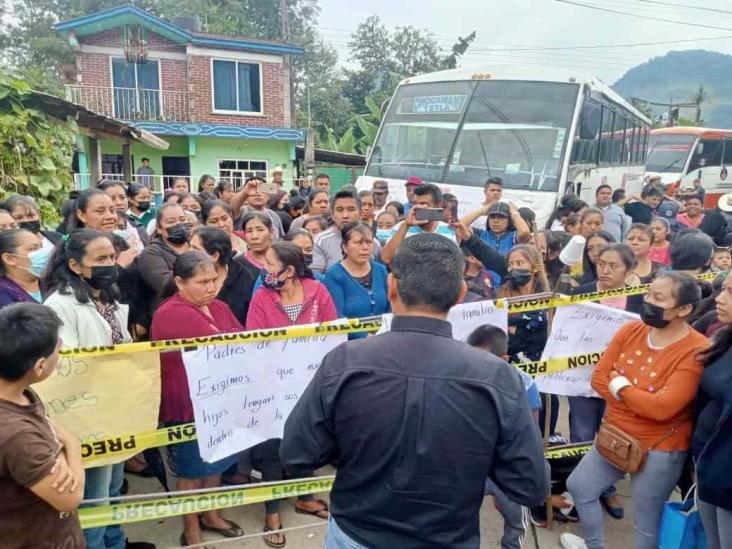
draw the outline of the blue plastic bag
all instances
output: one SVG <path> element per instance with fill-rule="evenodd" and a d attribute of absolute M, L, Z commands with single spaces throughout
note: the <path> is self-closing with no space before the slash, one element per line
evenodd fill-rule
<path fill-rule="evenodd" d="M 694 507 L 694 500 L 687 497 L 681 502 L 666 502 L 662 516 L 659 534 L 659 549 L 707 549 L 706 535 L 698 512 Z"/>

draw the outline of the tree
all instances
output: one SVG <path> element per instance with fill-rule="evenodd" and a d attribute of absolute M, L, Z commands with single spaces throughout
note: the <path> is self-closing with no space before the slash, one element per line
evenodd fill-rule
<path fill-rule="evenodd" d="M 76 125 L 72 122 L 63 122 L 51 118 L 41 111 L 29 106 L 28 101 L 31 95 L 29 84 L 0 73 L 0 149 L 0 199 L 16 193 L 34 196 L 46 221 L 58 220 L 61 203 L 72 188 L 71 164 L 75 145 Z"/>
<path fill-rule="evenodd" d="M 465 54 L 470 45 L 476 39 L 476 32 L 475 30 L 465 38 L 458 37 L 458 42 L 452 46 L 452 53 L 445 58 L 443 62 L 443 67 L 446 69 L 453 69 L 457 68 L 459 59 Z"/>

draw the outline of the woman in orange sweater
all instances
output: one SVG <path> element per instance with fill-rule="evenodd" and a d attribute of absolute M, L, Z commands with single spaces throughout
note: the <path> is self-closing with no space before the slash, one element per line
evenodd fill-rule
<path fill-rule="evenodd" d="M 631 474 L 631 495 L 634 513 L 634 549 L 657 549 L 657 536 L 663 507 L 682 471 L 693 427 L 693 402 L 703 368 L 697 354 L 708 345 L 707 339 L 689 327 L 687 320 L 701 300 L 700 288 L 692 277 L 676 272 L 665 272 L 659 274 L 651 285 L 641 308 L 641 321 L 629 322 L 618 331 L 595 368 L 592 378 L 592 386 L 606 402 L 605 422 L 636 438 L 649 452 L 644 468 L 638 473 Z M 605 547 L 602 512 L 599 497 L 606 488 L 624 476 L 625 472 L 611 465 L 593 446 L 569 477 L 567 485 L 574 498 L 585 535 L 585 541 L 571 534 L 563 534 L 559 540 L 565 549 L 600 549 Z"/>

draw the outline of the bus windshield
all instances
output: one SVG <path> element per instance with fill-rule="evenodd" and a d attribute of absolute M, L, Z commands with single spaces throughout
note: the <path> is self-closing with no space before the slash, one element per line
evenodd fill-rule
<path fill-rule="evenodd" d="M 646 163 L 646 171 L 660 173 L 681 173 L 686 165 L 686 161 L 692 148 L 696 138 L 694 135 L 655 135 L 652 133 L 650 137 L 649 147 L 649 151 Z"/>
<path fill-rule="evenodd" d="M 366 175 L 404 179 L 413 174 L 433 182 L 480 186 L 491 176 L 501 176 L 507 189 L 554 191 L 558 189 L 563 155 L 579 88 L 577 84 L 516 81 L 463 81 L 406 85 L 399 88 L 385 117 L 379 137 L 373 149 Z"/>

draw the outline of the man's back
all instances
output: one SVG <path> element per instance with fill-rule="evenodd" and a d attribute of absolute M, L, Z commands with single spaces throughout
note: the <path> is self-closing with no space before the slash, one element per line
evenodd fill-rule
<path fill-rule="evenodd" d="M 326 463 L 337 462 L 338 471 L 331 497 L 333 518 L 348 536 L 369 547 L 479 547 L 478 511 L 483 499 L 484 482 L 488 476 L 516 503 L 531 506 L 542 502 L 548 491 L 549 481 L 538 430 L 530 414 L 521 379 L 505 362 L 452 339 L 449 323 L 429 317 L 396 316 L 390 333 L 344 344 L 329 354 L 287 421 L 281 451 L 284 467 L 295 475 Z"/>

